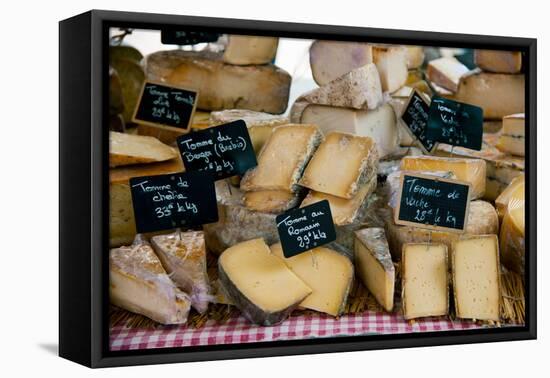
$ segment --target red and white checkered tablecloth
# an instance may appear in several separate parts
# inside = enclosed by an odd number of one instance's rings
[[[392,334],[437,331],[474,329],[483,327],[471,321],[453,321],[443,318],[433,318],[419,319],[410,325],[399,313],[390,314],[371,311],[367,311],[360,314],[343,316],[337,319],[327,315],[312,315],[294,316],[275,326],[265,327],[254,325],[241,316],[237,316],[219,324],[213,320],[209,320],[202,328],[192,328],[185,325],[146,329],[127,328],[122,325],[112,327],[110,333],[110,347],[112,351],[209,345],[245,343],[341,336],[353,336],[371,334]]]

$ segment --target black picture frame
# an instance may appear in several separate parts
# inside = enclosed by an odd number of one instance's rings
[[[536,141],[537,39],[367,28],[168,15],[93,10],[59,22],[59,173],[59,220],[59,356],[90,367],[102,367],[289,355],[504,341],[535,339],[537,334],[536,299]],[[475,330],[386,335],[377,335],[209,346],[110,352],[108,346],[108,252],[109,248],[108,205],[108,133],[107,120],[108,106],[107,85],[108,81],[107,44],[109,27],[127,27],[149,29],[178,25],[197,30],[238,34],[271,35],[282,37],[360,41],[436,46],[518,50],[524,53],[526,85],[526,190],[527,194],[526,219],[526,322],[524,327],[509,327]]]

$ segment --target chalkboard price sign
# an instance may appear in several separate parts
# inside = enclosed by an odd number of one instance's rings
[[[323,245],[331,242],[336,239],[336,234],[328,201],[324,200],[305,207],[291,210],[277,216],[276,221],[284,256],[291,257],[306,251]]]
[[[458,102],[452,100],[439,97],[433,97],[429,110],[427,137],[431,139],[441,142],[456,146],[460,146],[476,150],[481,150],[482,145],[483,127],[483,112],[482,108],[472,105]]]
[[[133,120],[136,124],[137,123],[174,128],[178,130],[189,130],[191,121],[197,105],[198,97],[198,93],[192,89],[170,86],[164,84],[146,81],[143,86]]]
[[[229,123],[199,131],[194,132],[180,136],[177,140],[178,145],[186,171],[199,171],[212,173],[217,180],[232,176],[244,174],[247,170],[256,166],[257,162],[256,158],[246,124],[242,119]]]
[[[424,99],[422,95],[418,90],[414,89],[411,94],[401,116],[401,118],[410,134],[418,141],[421,147],[425,152],[430,153],[436,148],[436,142],[427,136],[427,130],[429,106],[428,102]]]
[[[130,185],[137,230],[139,233],[159,231],[179,227],[189,227],[216,222],[218,217],[215,188],[211,176],[193,172],[184,173],[138,177],[130,179]]]
[[[470,184],[461,181],[439,178],[427,175],[403,173],[401,177],[400,190],[400,195],[395,213],[395,223],[430,229],[458,232],[463,232],[466,226],[469,207]]]
[[[194,45],[200,43],[205,43],[216,42],[221,35],[217,33],[197,31],[186,31],[171,29],[162,29],[161,32],[161,44],[188,45]]]

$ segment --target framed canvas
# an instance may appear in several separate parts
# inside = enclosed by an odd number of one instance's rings
[[[91,367],[100,367],[534,339],[536,328],[536,39],[104,11],[94,10],[60,22],[60,166],[59,353],[63,357]]]

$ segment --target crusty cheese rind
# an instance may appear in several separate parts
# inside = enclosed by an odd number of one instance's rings
[[[263,191],[255,191],[245,192],[243,197],[244,205],[249,209],[254,211],[270,213],[280,213],[290,209],[298,205],[301,197],[300,195],[285,191],[271,190],[265,190]]]
[[[110,131],[109,136],[110,141],[109,158],[109,163],[110,167],[147,163],[160,162],[176,158],[178,155],[177,151],[173,148],[164,144],[154,137],[135,135]]]

